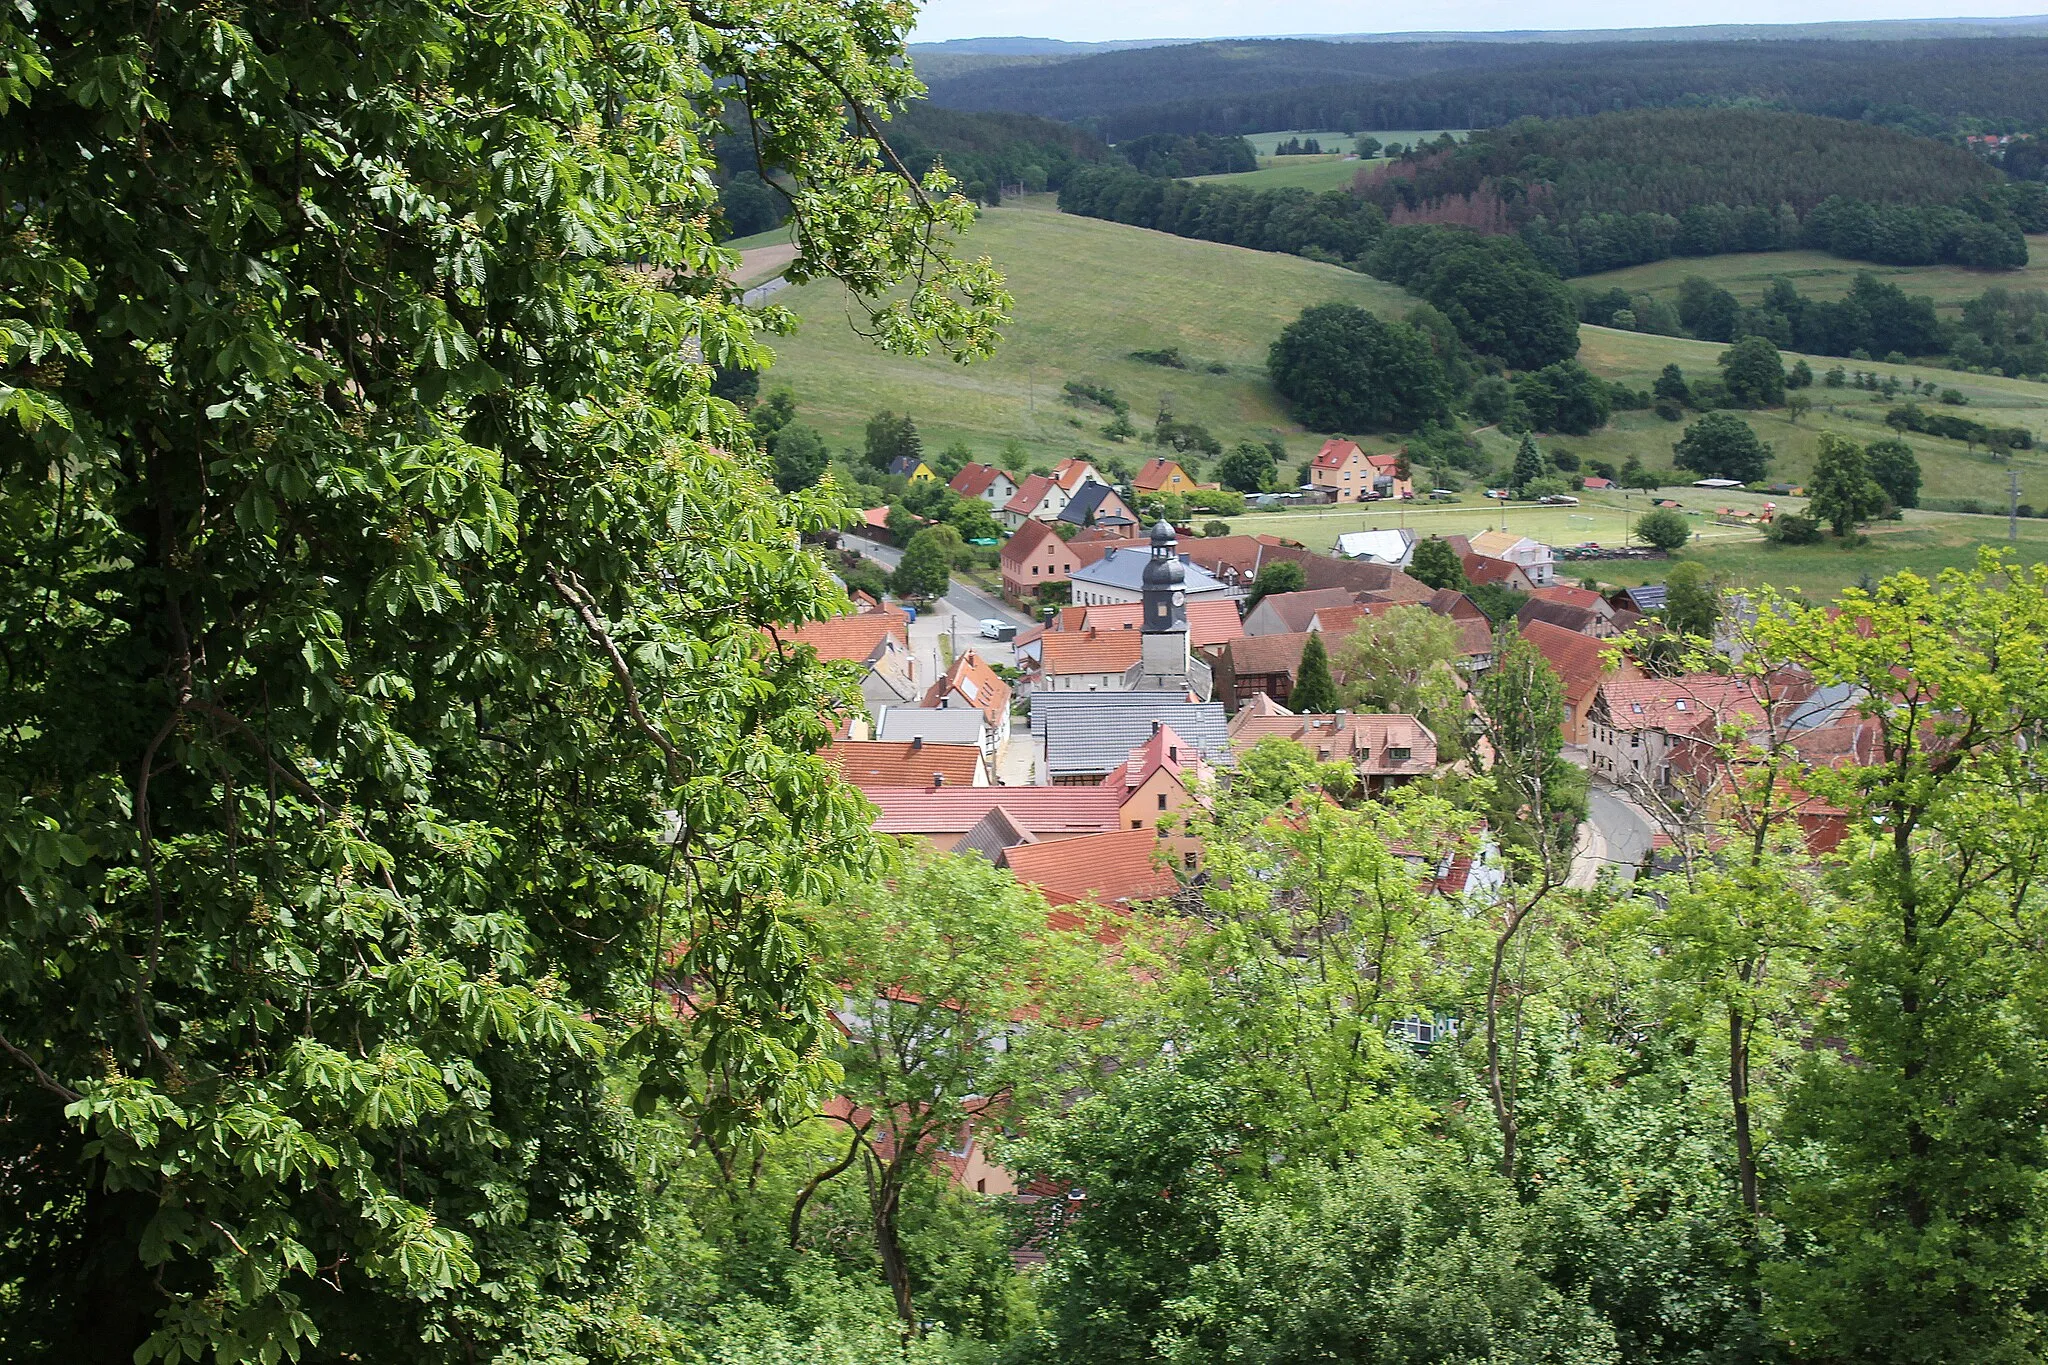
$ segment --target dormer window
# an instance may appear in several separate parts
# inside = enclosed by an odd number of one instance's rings
[[[1678,699],[1675,703],[1675,710],[1682,712],[1687,711],[1687,702],[1683,699]]]

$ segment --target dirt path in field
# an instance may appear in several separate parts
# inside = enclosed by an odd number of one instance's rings
[[[777,274],[795,259],[797,249],[794,244],[782,244],[741,251],[741,263],[733,278],[736,283],[746,284],[754,283]]]

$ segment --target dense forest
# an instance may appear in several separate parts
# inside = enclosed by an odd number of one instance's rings
[[[1072,178],[1060,201],[1064,210],[1201,238],[1349,263],[1361,256],[1384,225],[1440,223],[1519,237],[1560,276],[1592,273],[1669,257],[1810,247],[1851,259],[1897,264],[1952,263],[1987,269],[2023,267],[2029,257],[2024,233],[2048,230],[2048,186],[2010,182],[1973,155],[1935,142],[1867,125],[1775,111],[1725,109],[1640,111],[1549,122],[1525,121],[1459,145],[1446,139],[1360,173],[1355,203],[1347,205],[1335,193],[1153,184],[1129,168],[1104,165]]]
[[[998,203],[1007,189],[1033,193],[1059,188],[1076,169],[1117,160],[1097,136],[1075,125],[1030,115],[946,109],[920,99],[902,102],[884,126],[890,146],[907,170],[920,178],[941,162],[967,198],[979,203]],[[789,176],[772,162],[764,179],[755,137],[730,131],[715,139],[722,213],[730,236],[747,236],[778,226],[790,212]],[[1167,138],[1168,142],[1220,148],[1245,147],[1241,139],[1210,139]],[[1170,170],[1161,164],[1155,174],[1189,174],[1205,172]],[[1255,157],[1248,166],[1233,165],[1229,169],[1253,169]]]
[[[1241,137],[1222,137],[1207,135],[1158,134],[1132,139],[1117,145],[1114,152],[1127,163],[1144,174],[1168,177],[1197,176],[1248,172],[1258,169],[1258,158],[1250,144]]]
[[[1956,263],[1984,269],[2026,264],[2024,233],[2048,230],[2048,188],[2005,183],[1998,171],[1969,152],[1871,125],[1771,110],[1695,109],[1611,113],[1585,119],[1529,120],[1361,172],[1358,189],[1396,222],[1451,222],[1497,231],[1517,231],[1562,274],[1590,273],[1667,257],[1812,246],[1844,257],[1893,264]]]
[[[1112,141],[1158,132],[1246,133],[1272,129],[1486,128],[1526,117],[1556,118],[1646,107],[1753,102],[1934,133],[1982,123],[2031,128],[2048,123],[2048,89],[2038,77],[2048,58],[2048,39],[1988,38],[1929,41],[1820,41],[1539,44],[1339,44],[1295,40],[1187,45],[1102,54],[1043,66],[988,70],[932,83],[935,102],[963,108],[997,108],[1086,121]]]

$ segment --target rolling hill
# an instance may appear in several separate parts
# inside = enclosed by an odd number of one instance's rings
[[[1112,386],[1130,405],[1133,423],[1147,427],[1168,396],[1179,419],[1202,423],[1223,441],[1279,434],[1307,454],[1303,431],[1287,418],[1264,376],[1264,355],[1278,331],[1308,305],[1337,299],[1396,314],[1413,303],[1403,292],[1359,274],[1304,259],[1200,242],[1057,213],[1042,196],[986,210],[966,246],[989,255],[1005,270],[1017,301],[1013,322],[997,358],[975,366],[884,356],[849,331],[843,290],[827,281],[790,289],[776,296],[804,317],[802,330],[774,345],[779,357],[763,387],[790,386],[804,421],[819,428],[835,447],[856,445],[867,417],[882,408],[911,412],[932,449],[962,439],[982,457],[996,456],[1013,439],[1022,445],[1027,463],[1082,453],[1144,459],[1152,448],[1132,442],[1118,447],[1098,433],[1111,414],[1093,405],[1078,409],[1061,400],[1067,380]],[[1179,348],[1189,368],[1175,369],[1130,359],[1132,351]]]
[[[1041,195],[985,211],[965,246],[991,255],[1007,272],[1018,306],[997,359],[973,366],[886,356],[852,333],[844,291],[826,281],[777,294],[804,319],[799,332],[774,344],[779,357],[763,388],[789,387],[797,396],[800,420],[817,427],[837,450],[857,448],[867,416],[885,408],[914,415],[930,449],[961,440],[979,457],[1027,466],[1077,454],[1137,463],[1155,451],[1137,440],[1115,444],[1099,434],[1108,412],[1062,401],[1067,381],[1112,387],[1129,404],[1135,424],[1146,427],[1165,397],[1182,419],[1201,422],[1223,441],[1281,436],[1293,460],[1305,459],[1322,439],[1290,421],[1262,373],[1266,348],[1282,326],[1308,304],[1341,299],[1395,317],[1414,303],[1406,293],[1351,271],[1298,258],[1201,242],[1056,212]],[[1715,542],[1703,555],[1730,572],[1755,574],[1758,564],[1783,562],[1785,582],[1838,584],[1899,561],[1930,569],[1965,561],[1978,540],[2002,538],[2003,520],[1930,510],[1878,528],[1863,550],[1781,551],[1750,542]],[[1956,442],[1915,435],[1927,499],[1946,508],[1965,498],[2002,509],[2010,470],[2020,473],[2022,501],[2048,509],[2048,448],[2015,453],[2007,463]],[[1810,475],[1820,432],[1833,430],[1864,442],[1889,434],[1871,394],[1815,387],[1813,412],[1794,423],[1783,410],[1744,415],[1779,452],[1772,476],[1797,483]],[[1693,377],[1714,374],[1721,345],[1584,326],[1579,357],[1593,372],[1641,389],[1671,362]],[[1929,378],[1964,391],[1972,417],[2027,427],[2048,444],[2048,385],[1872,361],[1856,366],[1886,376]],[[1620,465],[1633,455],[1653,470],[1670,470],[1672,444],[1684,429],[1646,412],[1628,412],[1592,436],[1547,438],[1544,444]],[[1189,368],[1171,369],[1132,359],[1131,351],[1178,347]],[[1320,543],[1329,527],[1274,517],[1273,529]],[[1513,441],[1490,429],[1479,434],[1499,467],[1511,462]],[[2024,522],[2022,540],[2031,557],[2048,545],[2048,522]],[[1468,494],[1469,516],[1487,517],[1475,495]],[[1817,373],[1836,362],[1814,356]]]

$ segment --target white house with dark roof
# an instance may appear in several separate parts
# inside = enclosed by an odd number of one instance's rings
[[[1142,602],[1144,594],[1144,572],[1151,558],[1150,547],[1142,540],[1127,546],[1111,546],[1096,563],[1075,568],[1069,575],[1071,601],[1077,605],[1100,605]],[[1229,586],[1183,556],[1178,556],[1183,570],[1181,586],[1185,602],[1227,598],[1232,594]]]

